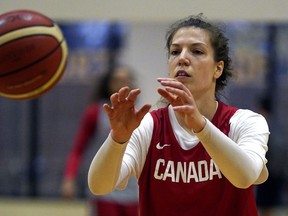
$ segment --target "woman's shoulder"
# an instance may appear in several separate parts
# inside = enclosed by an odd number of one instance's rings
[[[257,119],[264,119],[264,117],[260,114],[256,112],[249,109],[246,109],[240,108],[235,112],[234,117],[235,118],[236,118],[240,120]]]
[[[228,105],[220,101],[219,104],[220,107],[222,103],[223,110],[233,111],[234,114],[232,115],[231,119],[234,121],[243,121],[252,120],[250,121],[257,120],[261,120],[265,119],[262,115],[256,112],[249,109],[235,107],[235,106]]]
[[[232,117],[230,121],[231,125],[238,128],[249,128],[254,130],[269,131],[268,124],[265,118],[260,114],[254,111],[247,109],[238,109]]]

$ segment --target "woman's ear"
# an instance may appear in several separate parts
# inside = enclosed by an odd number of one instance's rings
[[[216,66],[214,74],[214,78],[217,79],[222,75],[223,70],[224,66],[224,62],[222,61],[221,61],[217,63]]]

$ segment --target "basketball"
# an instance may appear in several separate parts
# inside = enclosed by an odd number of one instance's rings
[[[20,100],[25,99],[33,99],[42,95],[51,89],[57,84],[64,73],[67,61],[68,51],[67,44],[59,26],[50,18],[38,12],[29,10],[15,10],[0,15],[0,96],[12,99]]]

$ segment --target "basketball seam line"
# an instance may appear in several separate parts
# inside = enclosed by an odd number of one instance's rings
[[[25,66],[20,68],[21,69],[12,70],[14,71],[7,72],[4,74],[0,74],[0,77],[3,77],[16,73],[21,70],[25,70],[25,69],[30,67],[32,65],[37,64],[37,63],[42,61],[44,59],[49,56],[56,50],[60,47],[64,40],[64,38],[58,45],[44,56],[37,60]]]

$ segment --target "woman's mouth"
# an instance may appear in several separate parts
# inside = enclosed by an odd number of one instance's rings
[[[191,77],[187,72],[183,70],[179,70],[176,74],[175,78],[176,76],[176,78],[181,77]]]

